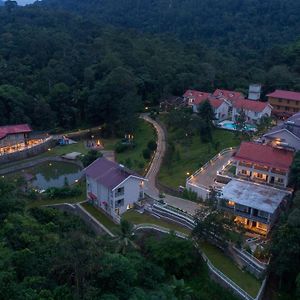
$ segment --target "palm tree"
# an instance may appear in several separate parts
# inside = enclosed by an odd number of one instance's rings
[[[173,290],[176,297],[180,300],[188,300],[192,299],[193,290],[188,286],[185,284],[184,279],[179,279],[179,280],[174,276],[172,276],[172,279],[171,286]]]
[[[114,240],[118,242],[118,245],[116,251],[124,255],[126,252],[128,247],[130,246],[136,249],[137,249],[140,247],[133,241],[134,237],[134,225],[126,220],[122,219],[120,225],[120,229],[119,236]]]

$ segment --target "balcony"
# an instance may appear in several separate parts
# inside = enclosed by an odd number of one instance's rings
[[[123,191],[117,192],[115,192],[114,197],[117,198],[123,196],[124,196],[124,189]]]

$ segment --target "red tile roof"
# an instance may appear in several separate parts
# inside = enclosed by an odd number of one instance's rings
[[[17,124],[19,125],[15,125],[1,126],[0,129],[0,139],[1,139],[7,136],[7,135],[14,134],[24,133],[28,133],[32,131],[31,127],[27,124]]]
[[[226,90],[216,89],[214,93],[213,94],[214,97],[221,98],[231,101],[239,99],[244,97],[241,92],[230,91]]]
[[[288,150],[283,149],[275,148],[269,145],[260,144],[252,142],[243,142],[234,156],[235,160],[244,161],[261,164],[269,167],[276,168],[288,171],[293,161],[293,152]]]
[[[222,99],[218,99],[211,96],[208,98],[208,99],[212,107],[217,108],[221,106],[224,102],[224,100]]]
[[[189,101],[189,104],[195,104],[197,105],[208,99],[208,98],[210,95],[209,93],[193,90],[188,90],[184,93],[183,97],[189,98],[189,99],[193,101]]]
[[[268,106],[270,106],[271,105],[267,102],[263,102],[256,100],[240,99],[239,99],[232,101],[233,108],[234,107],[240,109],[249,110],[247,111],[261,112]]]
[[[275,90],[275,91],[267,95],[267,97],[271,97],[285,99],[291,100],[300,101],[300,92],[296,92],[281,90]]]

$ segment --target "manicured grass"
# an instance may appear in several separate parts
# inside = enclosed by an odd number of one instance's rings
[[[187,177],[187,173],[192,174],[219,152],[223,149],[230,147],[237,146],[240,142],[232,132],[220,129],[214,129],[213,134],[213,143],[202,143],[199,136],[194,136],[187,140],[187,143],[183,143],[175,142],[176,149],[173,161],[167,165],[163,164],[160,170],[159,177],[159,181],[163,184],[177,189],[179,185],[184,186]],[[174,140],[173,134],[171,133],[168,138]]]
[[[103,213],[98,209],[92,205],[86,202],[82,204],[81,204],[84,208],[85,209],[95,218],[102,224],[110,230],[113,231],[115,231],[119,226],[112,221],[108,216]]]
[[[134,140],[137,146],[133,149],[127,150],[121,153],[116,153],[116,159],[119,163],[123,163],[126,166],[143,175],[144,169],[147,165],[149,161],[144,159],[142,154],[144,149],[147,148],[147,144],[152,140],[156,140],[156,134],[154,128],[148,123],[140,119],[138,119],[136,130],[134,134]],[[128,164],[128,160],[130,160],[129,166]]]
[[[213,265],[217,268],[243,289],[250,295],[255,298],[258,292],[262,283],[253,276],[247,272],[239,269],[230,258],[225,255],[221,250],[214,246],[208,243],[204,242],[200,244],[201,249],[209,259]]]
[[[142,214],[132,209],[123,214],[122,218],[134,224],[144,224],[144,223],[157,225],[160,226],[184,233],[188,235],[192,232],[190,230],[184,227],[172,222],[169,222],[163,219],[159,219],[152,216],[146,213]]]

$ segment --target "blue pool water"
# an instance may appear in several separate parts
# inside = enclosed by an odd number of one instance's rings
[[[231,122],[226,123],[220,124],[222,128],[233,130],[236,130],[237,128],[236,124]],[[254,131],[256,130],[256,126],[251,124],[245,124],[245,130],[248,131]]]

